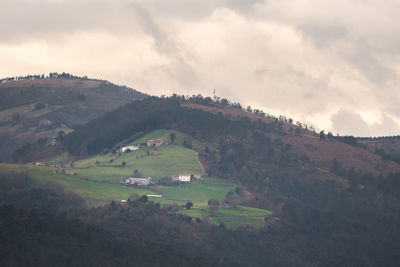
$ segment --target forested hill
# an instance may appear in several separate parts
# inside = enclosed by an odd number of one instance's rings
[[[27,143],[31,143],[43,138],[55,138],[59,131],[69,132],[74,128],[120,106],[139,99],[144,99],[146,95],[129,88],[115,85],[106,81],[78,77],[63,73],[59,75],[52,74],[48,76],[32,76],[2,79],[0,83],[0,161],[5,159],[16,149]]]
[[[114,152],[118,146],[156,129],[175,129],[193,137],[198,141],[184,144],[189,148],[196,150],[207,174],[222,179],[229,179],[241,188],[240,193],[229,192],[223,202],[238,205],[245,205],[271,210],[274,215],[267,219],[265,226],[246,244],[254,244],[252,259],[262,259],[265,245],[295,260],[299,260],[313,266],[398,266],[400,242],[400,165],[369,152],[335,137],[310,131],[300,124],[295,124],[283,117],[277,118],[258,112],[244,111],[240,105],[223,100],[216,101],[198,96],[187,98],[174,95],[169,98],[151,97],[128,104],[93,120],[73,132],[58,137],[58,142],[75,157],[82,158],[99,153]],[[216,250],[211,250],[217,253],[223,248],[234,243],[222,238]],[[106,217],[96,216],[102,225],[113,226],[117,220],[112,218],[107,222],[101,221]],[[263,262],[253,263],[247,265],[263,266]],[[118,211],[124,222],[126,213]],[[232,233],[239,241],[243,237]],[[165,224],[154,219],[154,223]],[[188,247],[180,243],[179,247]],[[182,231],[177,236],[184,236]]]
[[[364,148],[371,152],[376,154],[380,156],[386,160],[391,160],[400,163],[400,136],[387,136],[385,137],[363,138],[357,138],[357,143],[359,146]]]
[[[354,172],[361,172],[375,176],[380,174],[387,175],[392,172],[400,172],[400,165],[392,161],[383,160],[378,156],[363,149],[338,141],[336,137],[331,137],[311,132],[300,125],[296,125],[286,120],[263,115],[257,115],[244,111],[240,108],[227,104],[216,103],[208,99],[191,98],[187,99],[177,96],[169,98],[159,98],[153,97],[121,107],[94,120],[65,137],[64,144],[71,154],[81,157],[101,152],[105,149],[112,149],[114,145],[129,137],[142,134],[157,129],[176,129],[191,135],[201,141],[204,145],[203,150],[199,151],[201,159],[211,172],[218,174],[222,177],[236,175],[241,177],[249,174],[249,165],[255,165],[250,172],[263,179],[269,175],[263,171],[257,171],[259,164],[266,164],[278,169],[282,166],[287,166],[283,169],[304,170],[310,170],[318,176],[327,177],[345,182],[340,176],[345,173]]]

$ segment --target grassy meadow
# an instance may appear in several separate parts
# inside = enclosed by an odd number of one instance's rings
[[[139,171],[143,177],[152,177],[153,181],[157,181],[163,177],[177,175],[181,173],[186,173],[203,175],[204,171],[197,158],[196,152],[181,145],[166,145],[158,147],[149,147],[143,146],[138,150],[125,153],[107,154],[101,154],[85,159],[78,161],[74,163],[74,171],[80,176],[90,179],[101,181],[119,179],[132,176],[135,170]],[[150,133],[133,142],[132,144],[145,143],[147,140],[160,138],[167,142],[171,142],[169,141],[171,130],[158,130]],[[183,143],[187,138],[185,135],[173,130],[176,136],[176,143]],[[126,167],[121,167],[124,162],[126,163]]]
[[[51,183],[62,186],[64,190],[73,192],[79,195],[86,200],[90,206],[98,205],[112,200],[118,201],[122,199],[127,199],[131,194],[135,193],[139,195],[150,194],[154,194],[153,191],[146,189],[123,186],[119,184],[115,184],[98,182],[83,179],[78,176],[70,176],[58,174],[55,173],[55,168],[38,166],[23,165],[23,169],[30,173],[36,185],[41,186]],[[8,164],[0,164],[0,172],[7,172],[12,170],[18,172],[22,171],[21,170],[18,165]]]
[[[175,204],[183,206],[190,200],[194,206],[190,209],[184,209],[178,212],[196,218],[206,219],[215,224],[224,223],[227,228],[236,228],[243,225],[258,227],[264,223],[264,217],[272,213],[266,210],[242,206],[232,207],[223,205],[223,200],[228,192],[235,191],[235,186],[230,180],[215,178],[194,179],[190,182],[169,186],[157,184],[157,181],[163,177],[177,175],[181,173],[187,173],[204,175],[204,171],[197,157],[197,153],[181,144],[197,142],[184,134],[176,131],[163,129],[155,131],[143,136],[130,144],[144,143],[150,139],[163,139],[166,144],[159,147],[149,147],[143,146],[138,150],[126,153],[100,154],[74,162],[73,169],[75,175],[71,176],[56,174],[56,168],[27,165],[23,165],[23,169],[29,172],[38,186],[52,183],[60,185],[67,191],[73,192],[85,199],[90,206],[102,205],[112,200],[118,201],[122,199],[127,199],[134,193],[141,195],[152,195],[161,194],[163,198],[148,198],[152,201],[161,204]],[[139,175],[146,177],[151,177],[156,184],[146,188],[127,187],[118,183],[125,178]],[[50,160],[48,164],[67,163],[72,159],[65,153]],[[210,217],[209,199],[217,199],[221,204],[213,217]],[[18,165],[8,164],[0,164],[0,171],[22,171]],[[171,145],[170,135],[173,131],[176,137],[175,144]]]
[[[153,190],[163,195],[166,199],[182,201],[193,201],[196,203],[204,203],[207,205],[208,200],[212,198],[219,200],[223,199],[228,192],[234,190],[234,185],[229,181],[221,179],[215,178],[204,178],[200,180],[195,179],[189,183],[183,183],[176,186],[167,186],[157,185],[152,187],[152,191]]]

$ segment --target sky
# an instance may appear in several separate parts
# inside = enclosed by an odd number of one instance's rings
[[[274,115],[283,115],[313,126],[317,129],[345,135],[366,136],[400,135],[400,0],[205,0],[0,0],[0,77],[59,72],[108,80],[116,84],[125,85],[147,93],[157,95],[177,93],[186,95],[199,94],[211,97],[214,87],[217,95]]]

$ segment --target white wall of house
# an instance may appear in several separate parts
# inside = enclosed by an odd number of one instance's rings
[[[180,174],[178,177],[179,181],[188,182],[190,182],[191,178],[191,175],[189,174]]]
[[[126,146],[119,149],[121,150],[119,151],[124,152],[129,149],[132,151],[140,149],[139,148],[139,146]]]

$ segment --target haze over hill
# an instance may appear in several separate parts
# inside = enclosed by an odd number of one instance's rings
[[[145,98],[146,95],[130,88],[119,86],[106,81],[75,77],[68,74],[55,75],[51,74],[52,78],[39,76],[35,79],[25,79],[4,81],[0,85],[0,160],[4,160],[16,149],[27,143],[31,143],[43,138],[54,139],[59,131],[69,132],[73,129],[107,112],[132,101]]]

